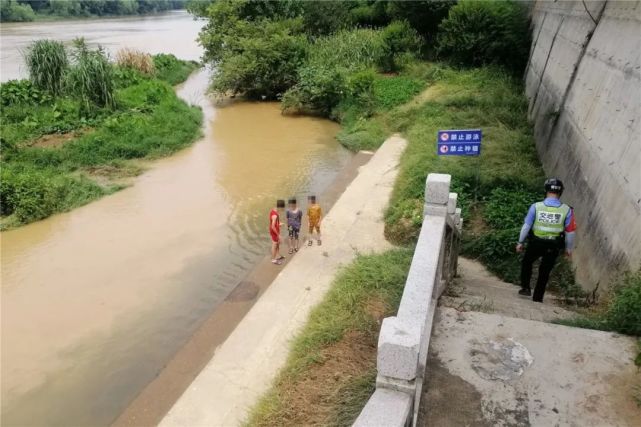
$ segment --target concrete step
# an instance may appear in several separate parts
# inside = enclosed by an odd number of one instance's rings
[[[544,298],[544,303],[533,302],[531,298],[518,295],[519,287],[502,281],[492,274],[479,262],[460,257],[459,262],[459,273],[460,277],[454,285],[449,287],[440,301],[440,305],[456,309],[460,311],[473,311],[498,314],[506,316],[531,320],[550,322],[556,319],[567,319],[575,316],[577,314],[558,305],[556,298],[547,293]]]

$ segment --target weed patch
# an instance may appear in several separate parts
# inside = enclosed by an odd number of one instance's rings
[[[599,307],[595,307],[584,315],[574,319],[557,321],[556,323],[572,326],[592,329],[612,331],[641,337],[641,302],[641,270],[634,273],[627,273],[611,285],[611,289]],[[641,353],[637,358],[641,363]]]

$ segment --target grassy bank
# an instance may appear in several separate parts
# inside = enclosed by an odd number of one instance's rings
[[[374,105],[370,112],[360,108],[358,103],[351,103],[342,117],[343,129],[338,138],[350,149],[370,149],[378,147],[391,132],[400,132],[407,138],[409,145],[401,160],[399,176],[386,215],[386,237],[394,243],[405,245],[415,242],[421,227],[425,180],[428,173],[451,173],[453,190],[458,193],[466,224],[464,252],[483,261],[494,272],[512,283],[517,279],[518,263],[513,246],[525,213],[532,202],[542,197],[541,185],[544,175],[535,148],[531,127],[527,120],[527,106],[519,79],[499,67],[484,67],[469,69],[457,69],[441,63],[415,62],[398,75],[378,78],[381,89],[375,89]],[[436,154],[436,137],[438,129],[481,128],[483,132],[482,154],[478,158],[442,157]],[[386,97],[386,93],[392,94],[393,100]]]
[[[296,337],[286,364],[270,390],[253,410],[247,424],[255,426],[308,425],[351,425],[373,391],[374,385],[377,338],[381,319],[394,313],[399,303],[413,251],[409,249],[398,249],[375,255],[359,256],[355,261],[339,273],[326,297],[312,312],[308,322],[301,333]]]
[[[156,75],[145,75],[132,69],[115,67],[114,72],[114,103],[112,108],[94,108],[89,111],[85,108],[82,100],[70,95],[53,96],[45,91],[37,89],[28,81],[14,81],[2,84],[0,91],[2,103],[2,177],[2,228],[8,228],[28,223],[81,205],[124,187],[119,178],[137,174],[141,169],[129,160],[166,156],[194,141],[199,134],[202,115],[199,109],[187,105],[177,97],[171,85],[185,79],[198,64],[178,60],[171,55],[156,56]]]

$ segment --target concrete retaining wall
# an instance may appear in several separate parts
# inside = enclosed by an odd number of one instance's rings
[[[420,401],[434,314],[438,299],[447,284],[456,274],[458,251],[462,221],[460,217],[460,209],[456,209],[457,195],[449,192],[451,176],[442,174],[428,174],[426,186],[426,198],[423,223],[397,315],[383,319],[378,344],[376,390],[355,422],[354,426],[373,426],[400,427],[415,423]]]
[[[588,289],[597,283],[606,284],[617,270],[638,268],[641,264],[641,8],[640,1],[539,1],[532,5],[533,41],[525,77],[526,93],[529,100],[529,115],[534,124],[537,148],[547,174],[557,176],[566,184],[565,201],[574,207],[578,226],[578,237],[574,260],[577,267],[577,279]]]

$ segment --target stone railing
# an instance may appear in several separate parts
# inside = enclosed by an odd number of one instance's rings
[[[415,425],[419,408],[434,314],[438,299],[449,282],[456,275],[460,235],[462,224],[460,209],[456,207],[458,194],[449,192],[451,176],[442,174],[429,174],[426,183],[424,219],[397,315],[383,319],[378,344],[376,392],[371,396],[353,426],[384,426],[389,427]]]

